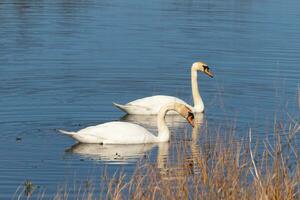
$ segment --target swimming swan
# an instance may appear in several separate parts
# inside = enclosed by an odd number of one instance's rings
[[[59,131],[82,143],[90,143],[113,144],[137,144],[148,143],[165,142],[169,141],[170,137],[170,133],[165,121],[165,116],[168,111],[173,110],[177,112],[182,116],[194,127],[194,116],[192,111],[186,106],[182,104],[178,103],[171,103],[162,107],[159,112],[157,118],[158,135],[156,136],[151,133],[143,127],[136,124],[125,122],[110,122],[98,125],[85,128],[77,132],[71,132],[60,130]]]
[[[191,70],[191,76],[192,92],[194,103],[194,107],[191,106],[182,100],[178,98],[171,96],[159,95],[148,97],[143,98],[132,101],[124,105],[116,104],[118,103],[113,103],[114,106],[125,112],[129,114],[146,115],[154,115],[158,114],[159,111],[162,106],[166,104],[171,102],[175,102],[183,104],[190,108],[194,113],[200,113],[204,112],[204,105],[201,97],[199,92],[197,80],[197,71],[201,71],[202,72],[210,77],[214,77],[213,76],[212,72],[210,72],[208,65],[202,62],[196,62],[192,65]],[[175,112],[171,112],[168,114],[175,114]]]

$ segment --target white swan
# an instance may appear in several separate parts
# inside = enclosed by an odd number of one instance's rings
[[[204,112],[204,104],[200,95],[198,87],[197,78],[197,71],[200,71],[206,74],[210,77],[214,77],[213,76],[212,72],[210,72],[208,65],[202,62],[196,62],[192,65],[191,70],[191,76],[192,92],[194,103],[194,107],[191,106],[182,100],[178,98],[171,96],[159,95],[148,97],[143,98],[132,101],[124,105],[116,104],[118,103],[114,103],[112,104],[121,110],[129,114],[146,115],[153,115],[158,114],[159,111],[162,106],[168,103],[175,102],[183,104],[190,108],[195,113],[200,113]],[[176,112],[171,112],[168,114],[173,114]]]
[[[113,144],[136,144],[149,143],[164,142],[169,141],[170,133],[165,121],[165,116],[168,111],[173,110],[177,112],[182,116],[194,127],[194,116],[192,112],[189,108],[182,104],[178,103],[171,103],[162,107],[159,112],[157,117],[158,135],[156,136],[151,133],[143,127],[132,123],[124,122],[110,122],[98,125],[85,128],[77,132],[71,132],[60,130],[59,131],[82,143],[90,143]]]

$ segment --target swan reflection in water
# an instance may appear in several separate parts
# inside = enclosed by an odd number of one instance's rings
[[[105,144],[107,145],[95,144],[77,143],[65,151],[68,153],[77,154],[79,155],[83,158],[101,161],[108,162],[112,164],[127,164],[131,162],[135,161],[147,154],[156,144],[142,144],[120,145],[114,145],[116,144],[111,145]]]
[[[198,171],[196,163],[198,162],[199,152],[199,141],[202,130],[204,123],[204,114],[198,112],[195,116],[195,125],[192,131],[191,139],[185,140],[182,142],[174,142],[163,144],[158,144],[157,165],[160,175],[163,180],[175,180],[179,181],[190,174]],[[186,154],[188,152],[186,148],[190,148],[190,153]],[[171,154],[170,152],[176,152],[175,154]],[[187,141],[187,145],[183,144]]]

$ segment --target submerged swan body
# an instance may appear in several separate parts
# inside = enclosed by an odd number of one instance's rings
[[[173,110],[180,114],[182,116],[193,126],[194,124],[194,116],[192,112],[189,108],[182,104],[178,103],[172,103],[166,105],[161,108],[157,117],[158,135],[156,136],[143,127],[136,124],[125,122],[110,122],[94,126],[91,126],[78,131],[79,132],[71,132],[60,130],[59,131],[64,134],[67,135],[81,143],[89,143],[112,144],[139,144],[148,143],[165,142],[169,141],[170,133],[165,121],[165,116],[168,111]]]
[[[201,71],[206,74],[210,77],[213,77],[213,75],[210,71],[208,65],[202,62],[196,62],[192,65],[191,69],[191,73],[192,93],[194,102],[194,106],[191,106],[182,100],[176,97],[171,96],[159,95],[147,97],[135,100],[124,105],[116,104],[118,103],[113,103],[116,107],[125,112],[129,114],[144,115],[154,115],[158,114],[159,111],[164,104],[175,102],[180,103],[190,108],[193,112],[197,113],[201,113],[204,112],[204,104],[200,95],[198,87],[197,78],[197,71]],[[175,114],[175,112],[171,112],[168,114]]]

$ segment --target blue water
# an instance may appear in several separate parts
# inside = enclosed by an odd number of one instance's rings
[[[104,166],[108,164],[108,171],[114,171],[122,167],[129,175],[134,169],[136,160],[146,153],[154,163],[160,149],[156,146],[130,150],[124,159],[111,158],[107,155],[90,156],[85,153],[64,151],[76,143],[70,139],[57,133],[57,129],[77,130],[87,126],[120,119],[124,114],[111,106],[112,102],[124,103],[142,97],[157,94],[174,95],[192,103],[190,84],[190,67],[193,62],[201,60],[207,63],[215,75],[213,79],[199,74],[199,87],[206,106],[206,112],[203,120],[211,129],[235,122],[237,137],[246,137],[249,127],[253,128],[255,137],[263,138],[272,132],[274,117],[286,112],[299,121],[299,108],[297,92],[300,82],[300,11],[300,2],[295,0],[280,1],[270,0],[184,1],[173,0],[159,1],[123,1],[119,0],[107,1],[84,0],[74,1],[39,1],[5,0],[0,2],[0,163],[0,199],[12,197],[17,188],[27,179],[42,188],[49,197],[56,192],[58,186],[77,180],[84,180],[88,177],[99,177]],[[176,121],[172,131],[171,145],[184,140],[183,129],[191,137],[191,130],[185,123]],[[140,122],[155,132],[155,123],[150,123],[147,119]],[[103,152],[102,148],[91,151]],[[123,147],[122,152],[126,152],[126,147]]]

